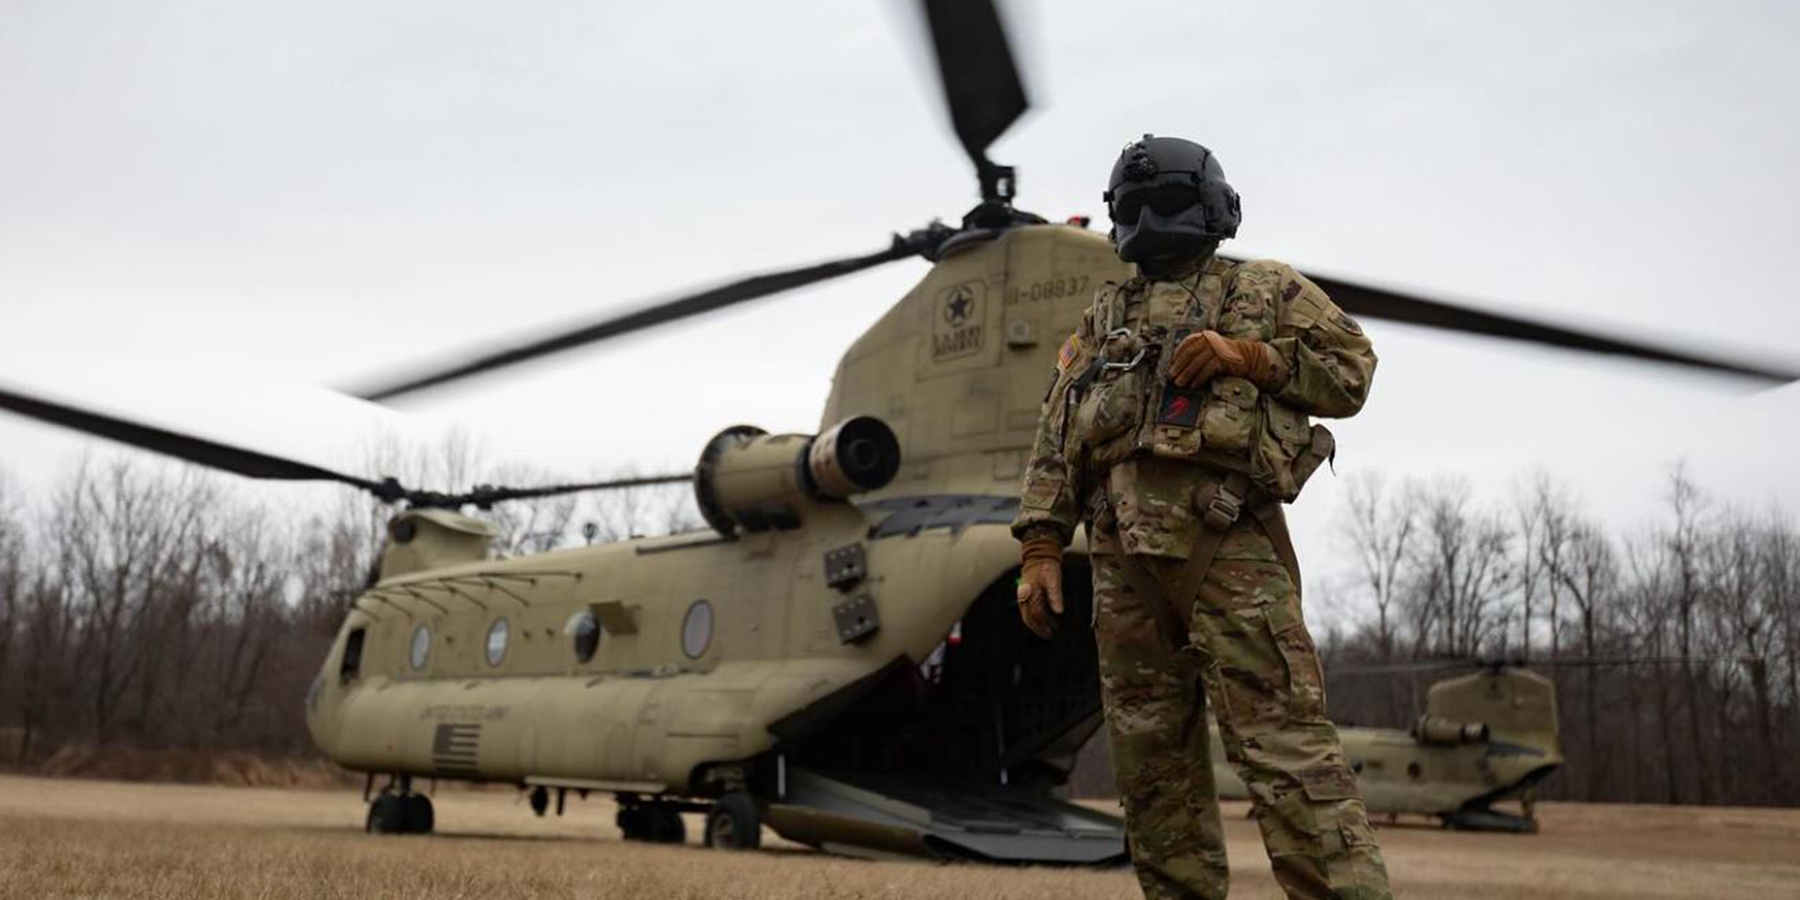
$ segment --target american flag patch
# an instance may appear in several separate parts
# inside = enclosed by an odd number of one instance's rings
[[[1081,350],[1081,343],[1078,334],[1071,334],[1058,351],[1058,368],[1066,370]]]

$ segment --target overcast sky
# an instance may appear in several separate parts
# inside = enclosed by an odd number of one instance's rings
[[[688,468],[708,435],[731,423],[813,431],[837,356],[925,271],[914,260],[406,403],[402,416],[322,392],[417,358],[626,306],[674,289],[883,246],[889,233],[959,216],[974,200],[974,180],[949,131],[911,6],[896,0],[798,3],[136,2],[6,0],[0,21],[0,380],[320,463],[352,466],[376,429],[419,435],[460,426],[501,456],[577,473]],[[1035,107],[992,152],[1020,169],[1020,204],[1056,221],[1080,212],[1104,219],[1098,193],[1119,146],[1145,131],[1190,136],[1216,149],[1245,204],[1237,252],[1526,312],[1800,364],[1800,313],[1788,264],[1800,243],[1800,55],[1800,5],[1778,2],[1128,2],[1007,5]],[[1735,380],[1367,322],[1383,361],[1367,411],[1339,428],[1339,473],[1462,474],[1493,499],[1536,466],[1567,480],[1609,522],[1629,526],[1658,512],[1666,468],[1685,457],[1702,485],[1735,504],[1800,506],[1800,387],[1757,391]],[[0,417],[0,466],[28,489],[50,484],[90,441]],[[1323,558],[1342,479],[1312,487],[1297,516],[1304,557]],[[318,496],[332,487],[255,488],[270,499]]]

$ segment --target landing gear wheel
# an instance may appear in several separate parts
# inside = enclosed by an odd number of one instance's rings
[[[761,825],[760,810],[751,796],[740,791],[721,796],[708,813],[704,837],[706,846],[726,850],[752,850],[760,847]]]
[[[628,806],[620,810],[615,820],[626,841],[675,844],[684,843],[686,838],[685,825],[678,812],[673,806],[662,804]]]
[[[650,841],[657,843],[678,844],[685,843],[686,837],[685,825],[677,810],[671,806],[656,806],[649,809],[651,814]]]
[[[407,810],[405,800],[402,796],[391,792],[384,791],[375,797],[370,804],[365,824],[365,832],[373,834],[401,834],[407,832]]]
[[[623,840],[641,842],[649,840],[648,808],[640,806],[626,806],[620,808],[616,815],[615,823],[622,833]]]
[[[430,834],[434,830],[435,822],[433,805],[427,796],[415,793],[403,796],[405,833],[416,834]]]
[[[365,824],[365,831],[372,834],[430,834],[435,826],[433,806],[428,797],[405,790],[391,787],[382,791],[370,802]]]

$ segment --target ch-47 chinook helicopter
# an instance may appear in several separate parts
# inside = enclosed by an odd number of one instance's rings
[[[1520,665],[1492,660],[1475,664],[1480,671],[1435,682],[1427,689],[1425,709],[1410,730],[1339,725],[1339,733],[1371,814],[1434,816],[1451,829],[1536,833],[1532,789],[1562,764],[1555,690],[1549,679]],[[1216,728],[1212,735],[1215,782],[1221,798],[1252,800],[1244,784],[1226,763]],[[1349,674],[1456,669],[1457,664],[1403,664],[1396,666],[1351,668]],[[1495,809],[1492,805],[1508,798],[1521,801],[1522,815]]]
[[[354,602],[305,702],[306,723],[324,755],[383,784],[368,803],[371,832],[431,832],[434,813],[420,781],[452,779],[530,788],[538,812],[572,792],[614,794],[628,840],[683,841],[681,811],[704,812],[708,845],[754,848],[764,825],[795,841],[850,854],[901,854],[1016,862],[1107,863],[1125,855],[1119,820],[1054,798],[1076,751],[1101,725],[1085,542],[1065,557],[1069,609],[1055,638],[1039,641],[1019,624],[1013,602],[1018,547],[1007,530],[1054,354],[1102,282],[1130,277],[1103,234],[1015,209],[1013,169],[990,162],[985,150],[1028,105],[998,16],[990,1],[926,0],[923,4],[955,132],[975,165],[983,199],[955,226],[933,223],[874,253],[752,277],[362,393],[377,401],[912,256],[929,261],[928,272],[842,356],[817,435],[773,435],[745,425],[726,428],[703,447],[693,473],[616,482],[434,493],[303,464],[6,390],[0,408],[254,478],[340,481],[398,504],[377,579]],[[1397,772],[1430,788],[1469,775],[1481,789],[1439,791],[1425,808],[1378,776],[1371,748],[1362,771],[1372,811],[1480,811],[1489,800],[1541,777],[1560,762],[1541,682],[1513,672],[1497,695],[1484,681],[1441,685],[1428,711],[1435,720]],[[460,510],[523,498],[691,478],[708,531],[493,560],[488,526]],[[1314,275],[1344,309],[1359,316],[1722,370],[1778,382],[1797,376]]]

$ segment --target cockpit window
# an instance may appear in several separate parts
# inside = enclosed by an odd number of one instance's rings
[[[365,638],[366,629],[360,627],[351,630],[347,635],[340,663],[340,681],[349,681],[359,676]]]

